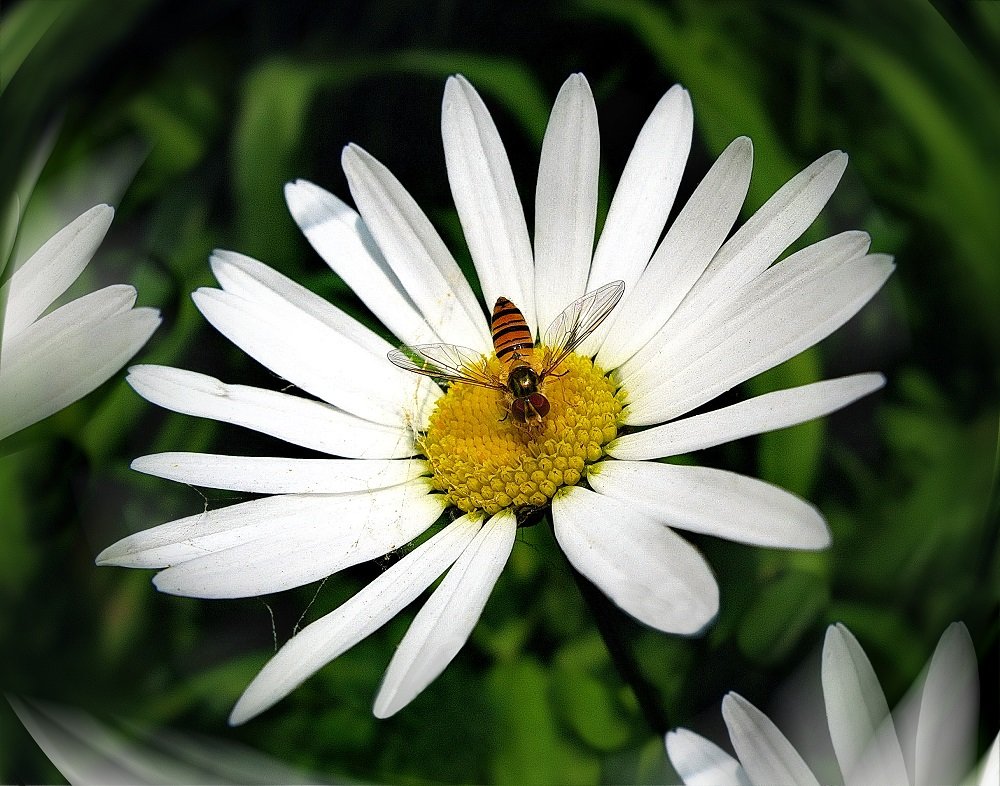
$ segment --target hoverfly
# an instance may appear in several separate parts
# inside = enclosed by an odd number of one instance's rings
[[[569,305],[551,324],[541,338],[546,350],[542,367],[537,371],[531,364],[535,343],[522,313],[517,306],[505,297],[498,298],[494,307],[491,320],[491,333],[496,357],[504,364],[505,377],[495,374],[488,366],[489,358],[470,348],[447,344],[429,344],[403,347],[388,353],[388,359],[400,368],[450,383],[471,384],[496,390],[509,396],[508,412],[520,423],[539,424],[549,411],[550,405],[541,388],[543,381],[557,370],[560,365],[608,316],[622,297],[625,287],[624,281],[615,281],[593,290]]]

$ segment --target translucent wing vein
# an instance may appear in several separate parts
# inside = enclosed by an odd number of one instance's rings
[[[503,382],[488,370],[487,363],[488,358],[473,349],[449,344],[426,344],[413,346],[404,346],[388,353],[388,358],[394,365],[405,370],[424,375],[446,382],[458,382],[496,389],[504,389]]]
[[[543,336],[543,343],[551,354],[540,376],[544,376],[552,371],[604,321],[613,310],[623,295],[625,287],[625,281],[614,281],[588,293],[572,303],[553,321]]]

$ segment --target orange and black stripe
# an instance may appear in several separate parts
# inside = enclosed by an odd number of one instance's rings
[[[492,338],[496,355],[500,359],[506,361],[528,354],[519,350],[530,351],[534,346],[531,334],[523,315],[519,308],[507,298],[499,297],[494,307],[491,322],[491,328]]]

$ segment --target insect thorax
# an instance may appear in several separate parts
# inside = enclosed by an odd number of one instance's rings
[[[515,366],[509,373],[506,383],[507,387],[515,398],[521,398],[537,392],[540,380],[538,374],[531,366],[526,364]]]

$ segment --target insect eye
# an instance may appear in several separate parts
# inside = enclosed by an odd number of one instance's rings
[[[511,404],[511,412],[519,422],[526,422],[526,413],[524,399],[517,398]]]
[[[550,409],[550,405],[547,398],[542,393],[533,393],[528,397],[532,407],[534,408],[538,415],[542,417],[546,416]]]

